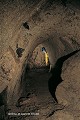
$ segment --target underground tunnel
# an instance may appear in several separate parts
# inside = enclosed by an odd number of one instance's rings
[[[80,80],[80,52],[77,52],[66,60],[64,62],[61,67],[60,77],[63,81],[56,85],[55,96],[53,94],[54,85],[57,84],[58,75],[55,69],[57,62],[64,56],[68,55],[73,52],[80,49],[80,0],[67,0],[63,1],[63,0],[35,0],[1,0],[0,5],[0,10],[1,32],[0,37],[1,35],[0,44],[0,119],[3,120],[42,120],[50,120],[52,119],[57,120],[61,119],[62,120],[80,120]],[[53,82],[49,84],[50,78]],[[59,68],[57,68],[58,73]]]

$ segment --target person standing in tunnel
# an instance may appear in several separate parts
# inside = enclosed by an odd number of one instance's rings
[[[46,67],[49,63],[50,65],[49,71],[50,73],[51,67],[52,65],[50,63],[48,54],[45,48],[46,47],[42,47],[42,52],[44,52],[45,56]]]
[[[50,93],[56,102],[58,103],[58,101],[55,94],[57,86],[63,81],[61,77],[62,69],[63,64],[65,60],[66,60],[70,57],[77,53],[79,51],[80,51],[80,49],[78,50],[77,50],[70,53],[64,56],[59,58],[56,62],[54,66],[51,70],[52,75],[50,79],[48,81],[48,88]]]
[[[44,51],[45,57],[46,67],[48,64],[49,59],[48,54],[45,48],[43,46],[42,51],[43,53]]]

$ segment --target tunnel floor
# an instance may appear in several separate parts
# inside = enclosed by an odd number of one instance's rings
[[[16,120],[36,120],[47,119],[50,115],[51,114],[58,110],[62,109],[64,107],[56,103],[50,94],[48,88],[48,81],[51,75],[51,73],[49,73],[48,69],[33,69],[29,71],[27,75],[26,73],[26,79],[24,90],[25,92],[22,94],[20,104],[22,106],[11,106],[11,110],[7,112],[10,113],[20,113],[20,115],[8,115],[8,120],[10,119],[11,120],[15,119]],[[30,94],[27,98],[26,96],[30,93]]]

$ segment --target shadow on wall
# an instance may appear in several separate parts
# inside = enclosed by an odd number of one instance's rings
[[[80,49],[75,51],[74,51],[69,54],[59,58],[52,69],[51,70],[52,75],[48,82],[48,85],[49,91],[56,102],[58,102],[58,101],[55,94],[57,86],[63,81],[61,77],[62,69],[63,64],[67,59],[75,54],[80,51]]]
[[[1,92],[3,93],[0,93],[0,120],[4,120],[5,118],[7,107],[7,87],[6,89]]]

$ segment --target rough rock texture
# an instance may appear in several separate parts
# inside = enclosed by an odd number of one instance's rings
[[[0,93],[2,92],[2,88],[4,88],[5,89],[8,85],[7,94],[7,100],[8,106],[13,105],[15,105],[23,90],[22,89],[22,83],[25,82],[21,80],[22,75],[25,71],[26,65],[29,61],[31,57],[33,52],[37,46],[41,44],[46,48],[49,55],[49,58],[51,66],[54,66],[55,62],[56,62],[57,58],[74,50],[80,48],[80,1],[78,0],[73,0],[69,0],[66,9],[61,3],[61,1],[56,0],[53,2],[48,1],[50,0],[35,0],[34,2],[31,0],[1,0],[0,3],[0,27],[1,25],[0,34],[0,85]],[[79,73],[80,75],[80,53],[76,55],[70,59],[64,64],[62,76],[64,81],[58,87],[56,93],[59,103],[66,106],[65,109],[65,113],[63,109],[63,111],[57,111],[54,115],[54,120],[67,119],[79,120],[80,118],[80,107],[79,103],[80,97],[80,93],[79,89],[80,84],[79,77],[80,79]],[[18,58],[16,52],[16,46],[17,44],[22,48],[26,50],[23,53],[21,58]],[[30,30],[28,30],[24,28],[23,23],[27,21],[29,25]]]
[[[53,120],[65,120],[63,119],[68,120],[74,120],[74,118],[72,114],[66,111],[59,111],[55,113],[53,118],[55,119]]]
[[[68,66],[65,70],[63,75],[62,76],[63,80],[64,80],[58,87],[56,93],[57,99],[58,97],[59,104],[62,104],[66,107],[64,108],[70,112],[68,113],[71,113],[74,117],[75,120],[77,119],[78,120],[80,119],[80,94],[79,96],[80,92],[80,88],[79,90],[80,86],[80,56],[77,55],[80,55],[80,53],[76,55],[75,55]],[[77,75],[76,73],[77,71]]]
[[[46,66],[45,57],[45,55],[42,51],[42,47],[44,46],[40,45],[37,47],[36,47],[32,54],[32,57],[30,59],[29,64],[31,68],[36,67],[34,68],[38,67],[42,67]]]

